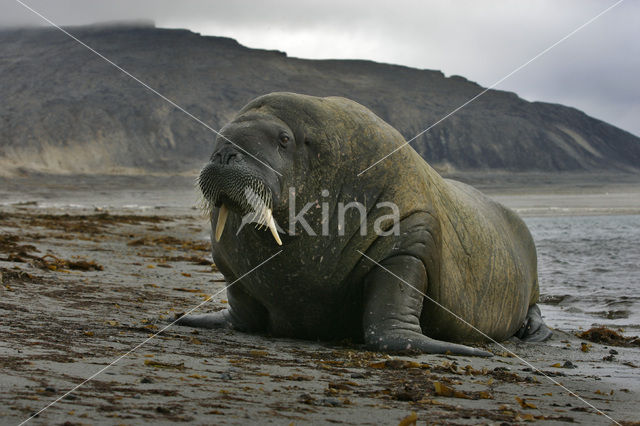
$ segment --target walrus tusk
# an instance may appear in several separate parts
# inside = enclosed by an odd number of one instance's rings
[[[215,231],[215,241],[219,241],[225,225],[228,215],[228,209],[226,205],[222,204],[219,210],[217,223]]]
[[[266,209],[266,214],[267,224],[272,234],[278,245],[282,245],[282,242],[279,236],[271,210],[270,209]]]

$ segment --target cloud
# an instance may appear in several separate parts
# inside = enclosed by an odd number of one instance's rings
[[[203,34],[229,36],[250,47],[282,50],[293,56],[308,58],[359,58],[429,69],[438,69],[449,75],[462,75],[485,86],[491,85],[614,3],[594,0],[515,2],[507,0],[487,1],[342,1],[331,0],[303,2],[290,0],[256,2],[247,0],[233,2],[146,0],[133,2],[116,0],[108,2],[71,0],[53,2],[42,0],[23,0],[59,25],[79,25],[104,21],[150,19],[160,27],[187,28]],[[640,135],[640,122],[636,113],[640,107],[640,36],[640,3],[627,0],[574,35],[496,87],[516,92],[526,99],[560,103],[581,109],[589,114]],[[8,26],[42,24],[41,20],[15,1],[3,0],[3,14],[0,25]]]

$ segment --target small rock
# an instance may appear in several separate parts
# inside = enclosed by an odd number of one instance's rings
[[[53,387],[46,387],[45,389],[45,393],[46,392],[54,393],[57,392],[55,388]]]
[[[314,404],[315,398],[310,395],[311,394],[305,393],[304,392],[298,399],[298,401],[305,404],[312,405]]]
[[[350,376],[351,378],[356,379],[363,379],[365,378],[364,374],[360,373],[352,373]]]
[[[607,361],[611,362],[615,360],[615,358],[613,354],[609,354],[611,355],[608,355],[602,358],[604,360],[602,361]]]
[[[331,406],[335,407],[343,405],[341,404],[343,403],[339,400],[335,398],[325,398],[321,400],[320,399],[320,404],[326,406]]]
[[[568,360],[566,360],[563,365],[563,368],[577,368],[577,365]]]
[[[163,414],[171,414],[171,410],[169,408],[162,406],[157,406],[156,408],[156,412]]]
[[[618,353],[618,351],[614,349],[610,349],[609,352],[612,355],[617,355]]]
[[[146,384],[154,383],[153,382],[153,380],[147,377],[143,377],[141,380],[141,383]]]

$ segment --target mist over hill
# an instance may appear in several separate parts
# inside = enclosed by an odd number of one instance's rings
[[[50,28],[0,29],[0,175],[31,170],[58,173],[176,173],[197,170],[210,156],[215,134],[56,29]],[[345,96],[365,105],[410,139],[483,90],[481,86],[458,76],[446,77],[440,72],[358,60],[307,60],[287,57],[284,53],[246,48],[229,38],[207,37],[185,30],[160,29],[139,23],[68,28],[71,33],[215,129],[222,127],[249,99],[274,91],[288,91],[320,96]],[[433,166],[442,171],[515,171],[636,172],[640,170],[640,138],[568,106],[523,100],[513,93],[491,90],[410,144]]]

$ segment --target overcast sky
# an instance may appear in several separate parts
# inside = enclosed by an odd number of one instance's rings
[[[265,1],[144,0],[140,1],[42,0],[21,0],[59,25],[75,25],[117,20],[153,19],[158,27],[187,28],[202,34],[228,36],[249,47],[283,50],[290,56],[306,58],[357,58],[443,71],[447,75],[461,75],[484,86],[490,86],[618,1],[616,0],[523,0],[353,1],[342,0],[304,1],[297,0]],[[626,0],[495,87],[516,92],[525,99],[560,103],[577,108],[640,136],[640,0]],[[47,25],[41,19],[14,0],[0,0],[0,26]]]

